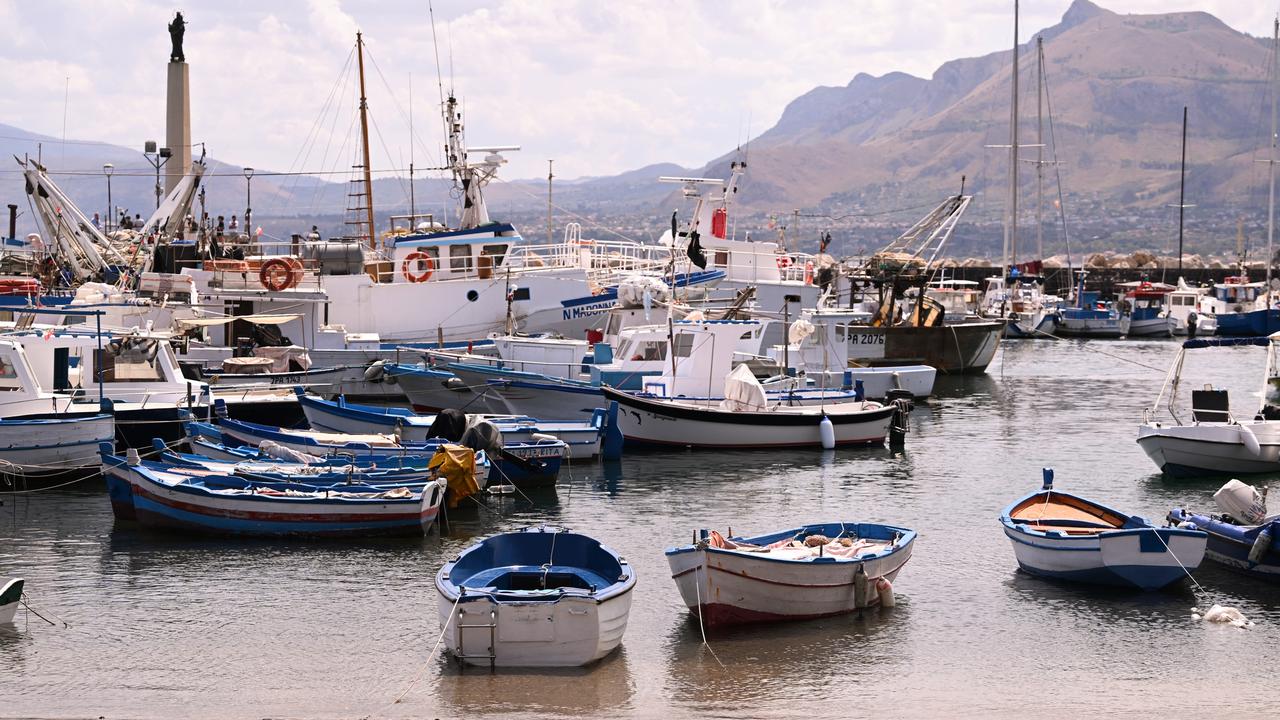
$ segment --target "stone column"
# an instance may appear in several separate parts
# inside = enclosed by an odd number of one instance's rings
[[[165,192],[169,193],[192,168],[192,149],[190,115],[189,69],[187,62],[176,62],[170,61],[168,68],[166,126],[166,146],[172,150],[172,157],[165,166]]]

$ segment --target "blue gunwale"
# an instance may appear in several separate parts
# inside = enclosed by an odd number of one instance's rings
[[[809,525],[746,538],[739,535],[727,538],[732,541],[760,545],[765,545],[789,538],[799,538],[804,535],[821,534],[833,539],[844,537],[854,537],[878,540],[893,540],[896,534],[898,540],[888,551],[868,554],[853,558],[824,558],[829,562],[861,562],[889,557],[904,550],[912,545],[918,532],[904,527],[873,523],[852,523],[830,522]],[[705,547],[706,552],[729,554],[758,561],[795,564],[812,564],[816,558],[795,559],[770,557],[762,555],[748,555],[728,549]],[[670,556],[699,551],[695,544],[665,549],[665,555]]]

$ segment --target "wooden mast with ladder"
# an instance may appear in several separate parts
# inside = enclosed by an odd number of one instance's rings
[[[369,250],[378,250],[373,204],[368,125],[368,110],[365,86],[365,82],[362,33],[357,32],[357,54],[360,95],[359,104],[362,155],[361,164],[363,188],[362,192],[349,193],[349,198],[362,198],[363,206],[357,201],[356,206],[348,209],[355,212],[357,218],[346,223],[355,226],[366,225]]]

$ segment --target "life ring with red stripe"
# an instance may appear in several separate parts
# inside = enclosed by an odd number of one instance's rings
[[[776,264],[779,269],[786,269],[791,266],[792,260],[789,256],[781,255],[776,258]]]
[[[421,251],[414,251],[404,258],[401,269],[404,277],[409,283],[419,283],[427,281],[433,274],[435,267],[434,261],[430,255]]]
[[[301,263],[293,258],[276,257],[266,260],[262,265],[259,271],[259,280],[263,287],[271,291],[282,291],[293,287],[301,280]]]

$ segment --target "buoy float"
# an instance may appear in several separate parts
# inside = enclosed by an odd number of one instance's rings
[[[1257,437],[1250,428],[1244,425],[1239,425],[1238,429],[1242,443],[1250,453],[1256,457],[1261,455],[1261,448],[1260,443]]]
[[[821,445],[824,450],[831,450],[835,448],[836,442],[834,426],[829,417],[824,414],[819,425]]]
[[[895,606],[896,602],[892,586],[890,582],[887,578],[882,577],[877,580],[875,585],[881,606],[891,608]]]

